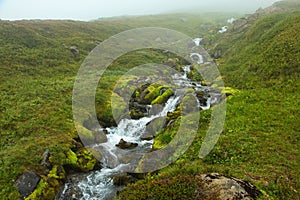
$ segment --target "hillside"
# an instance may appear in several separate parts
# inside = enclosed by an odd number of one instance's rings
[[[299,180],[300,156],[299,148],[300,142],[299,116],[300,80],[299,74],[300,66],[300,40],[299,36],[300,20],[299,3],[296,1],[278,2],[265,10],[259,10],[254,14],[238,19],[222,37],[218,36],[212,40],[207,39],[206,43],[220,70],[227,87],[238,89],[227,101],[227,110],[225,128],[217,144],[212,152],[202,160],[198,160],[198,150],[202,142],[205,131],[199,130],[199,134],[187,153],[173,165],[163,170],[158,174],[145,180],[129,186],[120,194],[120,199],[133,198],[151,198],[154,190],[158,194],[164,193],[163,197],[171,196],[175,193],[182,193],[178,197],[186,198],[194,195],[194,189],[190,191],[186,188],[194,187],[197,181],[194,177],[202,173],[217,172],[247,180],[255,184],[264,193],[259,199],[298,199],[300,184]],[[203,128],[207,127],[209,112],[201,112],[201,121]],[[172,128],[163,129],[164,138],[172,137]],[[175,184],[184,180],[180,185],[191,185],[180,187]],[[171,189],[165,192],[160,187]],[[177,177],[179,173],[185,177]]]
[[[74,81],[78,70],[82,62],[89,52],[101,42],[109,37],[122,31],[137,27],[154,26],[169,27],[186,33],[194,37],[199,37],[198,33],[207,34],[218,29],[233,14],[220,14],[212,19],[208,14],[199,15],[195,14],[175,14],[173,15],[134,17],[129,21],[125,19],[113,18],[91,22],[67,21],[44,21],[40,20],[28,21],[0,21],[0,66],[1,70],[0,81],[1,94],[0,99],[0,130],[1,135],[0,148],[0,161],[1,165],[0,174],[0,198],[17,199],[19,195],[16,189],[13,185],[16,179],[26,170],[30,170],[40,174],[48,173],[48,169],[40,165],[44,152],[48,149],[50,153],[50,159],[53,165],[66,165],[70,164],[68,153],[72,154],[82,148],[73,124],[72,107],[72,93]],[[160,63],[168,58],[158,52],[150,50],[123,56],[113,67],[112,73],[116,75],[138,64],[153,62]],[[114,79],[111,74],[108,83],[109,87],[100,89],[97,95],[99,119],[107,123],[112,123],[111,115],[107,103],[111,87],[114,83]],[[74,47],[79,51],[78,55],[71,52],[69,48]],[[201,28],[201,24],[207,25]]]
[[[199,159],[198,155],[209,121],[211,110],[201,111],[201,126],[195,140],[187,152],[177,162],[155,174],[149,174],[141,180],[129,185],[119,194],[118,199],[145,199],[155,192],[153,199],[169,198],[171,194],[176,194],[177,199],[192,198],[197,188],[197,175],[214,172],[246,180],[255,185],[262,193],[261,199],[298,199],[300,190],[299,174],[300,162],[300,132],[299,125],[300,83],[299,79],[300,65],[300,16],[299,3],[295,1],[288,1],[275,4],[271,7],[240,18],[231,25],[226,33],[219,34],[218,30],[225,24],[227,19],[239,15],[229,14],[181,14],[137,17],[100,19],[92,22],[66,21],[0,21],[0,112],[0,132],[1,136],[0,147],[0,199],[19,199],[19,194],[14,185],[15,180],[27,169],[42,176],[45,181],[39,184],[40,193],[36,192],[30,199],[52,199],[65,178],[57,172],[63,165],[63,170],[88,171],[94,168],[75,161],[83,157],[89,161],[93,161],[90,154],[83,150],[73,123],[72,108],[72,90],[77,71],[84,59],[95,46],[109,37],[122,31],[137,27],[154,26],[164,27],[180,31],[192,37],[204,37],[203,43],[215,59],[227,87],[233,88],[233,95],[227,98],[227,110],[225,128],[214,150],[205,159]],[[136,65],[153,62],[162,63],[170,59],[175,59],[176,55],[166,55],[154,50],[143,50],[120,57],[107,72],[107,84],[97,89],[97,114],[100,122],[107,125],[114,124],[110,111],[109,100],[110,91],[119,75]],[[172,127],[165,127],[155,142],[163,144],[172,138],[172,130],[178,128],[178,122]],[[46,149],[50,151],[50,161],[54,168],[48,169],[40,164]],[[70,47],[80,50],[78,55],[71,52]]]

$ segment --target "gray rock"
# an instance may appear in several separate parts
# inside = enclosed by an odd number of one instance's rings
[[[69,49],[75,58],[76,57],[80,54],[78,53],[80,53],[76,46],[71,46]]]
[[[196,178],[200,178],[204,183],[205,184],[207,189],[208,189],[207,193],[211,193],[209,192],[215,193],[215,192],[219,193],[219,197],[220,199],[233,200],[237,199],[240,200],[248,200],[255,199],[261,195],[261,193],[256,187],[245,181],[232,177],[226,177],[221,175],[217,173],[213,173],[209,174],[204,174],[196,177]]]
[[[20,194],[20,198],[23,199],[28,196],[34,191],[37,186],[38,182],[40,181],[40,177],[36,174],[35,173],[30,171],[26,171],[17,179],[14,185],[18,190]]]

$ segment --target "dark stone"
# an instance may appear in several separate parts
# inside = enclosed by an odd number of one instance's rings
[[[20,194],[21,199],[23,199],[28,196],[34,191],[37,186],[38,182],[40,181],[40,177],[36,174],[35,173],[30,171],[26,171],[17,179],[14,185],[18,190]]]
[[[147,133],[143,134],[140,138],[142,140],[150,141],[151,140],[154,138],[153,134]]]
[[[137,143],[127,142],[125,140],[121,139],[119,143],[115,145],[121,149],[132,149],[138,146],[138,144]]]
[[[94,167],[93,170],[101,170],[103,168],[101,162],[97,162]]]

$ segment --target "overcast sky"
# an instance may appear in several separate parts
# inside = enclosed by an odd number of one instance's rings
[[[87,20],[96,19],[102,17],[107,17],[125,15],[134,15],[155,14],[174,11],[186,10],[190,9],[202,11],[229,11],[248,12],[252,12],[261,7],[265,7],[270,5],[277,0],[0,0],[0,19],[16,20],[19,19],[62,19]]]

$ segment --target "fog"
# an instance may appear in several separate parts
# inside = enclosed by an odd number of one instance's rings
[[[269,6],[277,0],[198,0],[83,0],[6,0],[0,0],[0,19],[10,20],[27,19],[62,19],[85,20],[83,21],[91,20],[103,17],[107,17],[127,15],[143,15],[185,11],[212,12],[218,11],[229,12],[250,13],[261,7],[265,7]]]

